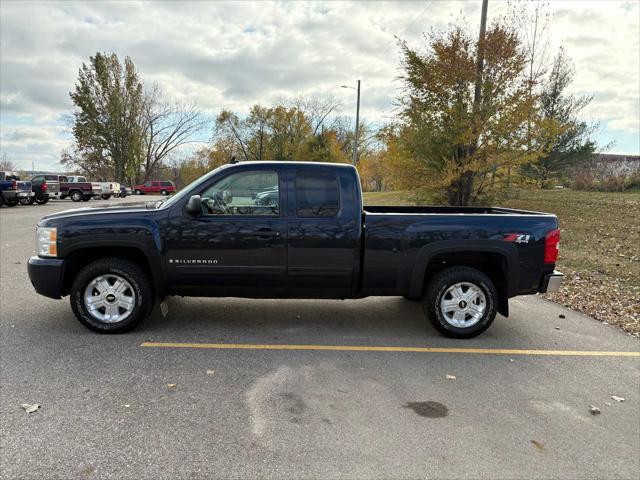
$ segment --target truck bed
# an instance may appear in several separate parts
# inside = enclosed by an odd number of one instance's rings
[[[542,212],[531,211],[499,207],[477,207],[469,206],[465,207],[449,206],[370,206],[368,205],[364,207],[364,213],[389,214],[445,214],[449,215],[462,214],[498,214],[503,215],[507,214],[522,215],[547,215]]]

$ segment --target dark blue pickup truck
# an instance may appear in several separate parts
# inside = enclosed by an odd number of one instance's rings
[[[267,298],[360,298],[368,296],[402,296],[423,302],[426,317],[445,335],[464,339],[477,335],[489,327],[497,312],[508,316],[508,299],[515,296],[556,290],[563,276],[555,270],[559,241],[558,218],[550,214],[501,208],[467,207],[363,207],[361,189],[356,169],[348,165],[299,162],[247,162],[220,167],[189,185],[174,197],[138,205],[72,210],[43,217],[37,228],[37,254],[28,261],[29,276],[37,292],[54,299],[69,295],[74,313],[85,326],[100,333],[125,332],[151,313],[155,301],[170,295]],[[260,188],[276,200],[258,203]]]
[[[12,207],[29,200],[35,196],[33,195],[31,182],[26,181],[21,181],[17,173],[10,171],[0,171],[0,206],[5,205],[9,207]]]

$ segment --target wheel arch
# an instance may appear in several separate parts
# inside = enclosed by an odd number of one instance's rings
[[[514,296],[517,290],[519,269],[517,248],[512,244],[499,241],[492,242],[471,240],[454,241],[438,242],[424,246],[419,252],[413,267],[409,295],[417,297],[423,295],[431,277],[445,268],[456,266],[465,266],[474,268],[486,274],[496,286],[499,295],[498,304],[498,312],[508,317],[508,298]]]
[[[148,275],[151,283],[156,293],[160,295],[164,295],[164,283],[159,271],[160,265],[149,258],[144,248],[138,245],[94,245],[82,248],[78,248],[64,254],[64,270],[62,276],[62,295],[68,295],[74,278],[82,268],[92,262],[105,258],[120,258],[128,260],[142,268]]]

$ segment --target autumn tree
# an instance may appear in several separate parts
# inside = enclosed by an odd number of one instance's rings
[[[269,107],[254,105],[245,118],[236,113],[228,110],[222,110],[216,118],[213,137],[213,149],[225,149],[228,158],[234,155],[240,160],[248,161],[263,160],[282,160],[341,161],[345,159],[346,148],[338,117],[334,115],[339,105],[332,99],[319,99],[308,97],[299,97],[291,102],[278,104]]]
[[[410,159],[412,175],[407,186],[419,190],[436,190],[450,205],[466,205],[482,201],[496,186],[496,176],[507,169],[526,163],[536,157],[538,152],[528,148],[527,121],[535,116],[536,103],[529,93],[526,68],[526,56],[515,26],[497,20],[487,31],[482,42],[474,39],[462,24],[453,25],[448,31],[427,35],[428,43],[424,53],[412,48],[405,42],[400,43],[402,56],[400,77],[404,84],[404,90],[398,100],[400,106],[398,140],[404,155]],[[480,44],[484,53],[484,69],[480,79],[481,91],[480,101],[474,105],[474,88],[476,80],[476,60]]]

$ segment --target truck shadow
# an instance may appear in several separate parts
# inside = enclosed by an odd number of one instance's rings
[[[196,341],[216,343],[250,342],[277,343],[336,343],[340,344],[357,343],[391,345],[415,344],[436,339],[447,340],[434,329],[424,315],[421,302],[412,302],[400,297],[373,297],[357,300],[275,300],[224,298],[217,299],[176,297],[168,300],[169,313],[164,318],[157,308],[152,316],[134,331],[154,341]]]

